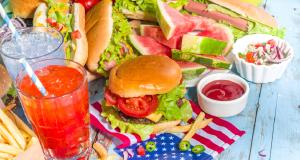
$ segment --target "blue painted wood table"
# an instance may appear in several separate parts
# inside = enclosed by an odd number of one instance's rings
[[[236,125],[241,129],[246,131],[246,134],[235,143],[223,152],[217,159],[224,160],[300,160],[300,53],[300,0],[265,0],[263,3],[263,7],[276,18],[280,26],[286,27],[286,40],[293,46],[295,53],[295,57],[281,79],[269,84],[259,84],[249,83],[251,89],[247,106],[243,112],[236,116],[225,119]],[[103,79],[92,83],[90,86],[91,89],[98,88],[98,93],[92,93],[91,101],[98,100],[102,93],[101,88],[103,85]],[[98,141],[103,143],[103,135],[94,129],[93,132],[94,141]],[[195,88],[190,88],[188,94],[188,96],[196,102],[196,93]],[[94,151],[90,159],[96,159],[96,155]],[[19,107],[17,112],[21,112]]]
[[[243,112],[236,116],[225,119],[246,131],[246,134],[235,143],[223,152],[217,159],[224,160],[300,160],[300,53],[300,0],[265,0],[263,3],[263,7],[277,19],[279,26],[282,26],[286,28],[286,40],[293,46],[295,53],[295,57],[281,79],[272,83],[264,84],[259,84],[249,83],[251,89],[247,106]],[[190,88],[188,94],[189,97],[196,101],[196,92],[195,88]],[[102,137],[99,132],[98,137]]]

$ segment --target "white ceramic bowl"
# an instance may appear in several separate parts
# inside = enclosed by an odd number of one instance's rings
[[[231,52],[233,54],[234,60],[238,73],[244,78],[255,83],[265,83],[272,82],[278,79],[282,76],[288,65],[292,59],[294,54],[292,47],[288,44],[288,42],[284,40],[274,36],[263,34],[251,34],[253,35],[248,35],[241,38],[236,41]],[[274,39],[281,50],[290,54],[286,60],[278,64],[266,65],[258,65],[251,63],[246,62],[243,58],[239,58],[238,53],[244,53],[246,50],[248,45],[252,43],[266,42],[267,41],[271,39]]]
[[[245,107],[247,103],[249,92],[249,86],[247,82],[243,79],[236,75],[229,73],[217,73],[215,74],[209,75],[201,80],[200,81],[197,86],[197,92],[198,102],[202,110],[207,113],[218,117],[227,117],[236,115],[240,113]],[[202,93],[202,89],[209,83],[216,80],[229,80],[238,84],[244,89],[244,94],[240,97],[236,99],[229,101],[220,101],[209,98]]]

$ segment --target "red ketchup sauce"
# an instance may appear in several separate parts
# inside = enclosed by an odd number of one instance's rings
[[[216,80],[206,84],[206,86],[202,89],[202,93],[209,98],[220,101],[228,101],[236,99],[241,97],[244,93],[245,92],[241,85],[238,84],[229,80]]]

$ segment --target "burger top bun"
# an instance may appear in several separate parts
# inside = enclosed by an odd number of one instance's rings
[[[178,64],[174,61],[168,57],[164,56],[152,55],[147,55],[145,56],[140,56],[136,58],[127,61],[113,68],[110,73],[109,82],[109,88],[111,92],[118,95],[122,97],[135,97],[147,95],[163,94],[168,92],[180,84],[182,76],[181,70]]]

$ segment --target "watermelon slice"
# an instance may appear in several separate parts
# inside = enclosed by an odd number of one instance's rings
[[[156,16],[159,24],[162,29],[163,32],[166,39],[168,40],[172,37],[175,36],[179,36],[184,34],[193,30],[195,26],[195,24],[185,16],[182,14],[177,10],[169,6],[167,5],[169,4],[164,3],[160,0],[157,0],[157,9]]]
[[[219,69],[229,69],[231,65],[231,64],[229,61],[228,62],[224,56],[208,56],[193,54],[189,53],[185,53],[178,50],[172,50],[172,58],[176,60],[178,60],[194,62],[204,65],[208,67]]]
[[[217,55],[222,55],[223,52],[227,44],[225,41],[222,41],[215,39],[207,37],[197,36],[187,34],[185,35],[184,35],[182,40],[182,44],[181,51],[191,53],[198,54]]]
[[[143,36],[134,35],[130,35],[129,38],[129,39],[132,44],[136,49],[136,50],[140,52],[140,54],[145,55],[158,55],[171,56],[171,49],[159,43],[153,39],[149,37]]]
[[[199,36],[203,36],[213,38],[219,40],[228,42],[225,48],[223,53],[226,55],[227,54],[228,54],[231,49],[234,42],[234,36],[231,30],[231,29],[226,26],[222,24],[215,23],[206,28],[202,27],[204,28],[197,34]]]
[[[200,64],[192,62],[182,61],[177,61],[177,62],[181,68],[183,77],[186,80],[190,80],[196,78],[203,73],[206,69],[206,67]]]
[[[174,36],[168,40],[165,37],[160,27],[156,25],[141,25],[140,28],[140,32],[142,36],[146,36],[150,37],[154,39],[160,43],[166,46],[167,46],[172,49],[180,49],[181,45],[182,36]]]

